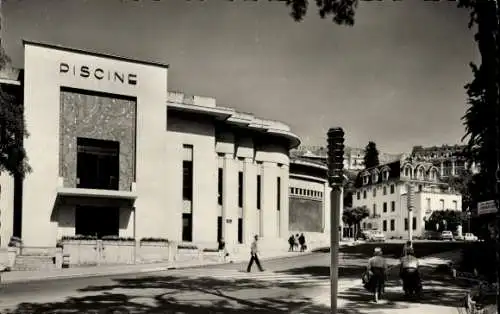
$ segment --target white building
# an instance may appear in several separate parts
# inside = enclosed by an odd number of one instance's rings
[[[425,221],[429,218],[433,211],[451,209],[461,211],[462,198],[460,194],[448,190],[448,186],[440,181],[439,169],[430,163],[420,162],[416,163],[397,161],[368,169],[359,173],[356,179],[356,191],[353,197],[353,207],[366,206],[370,212],[370,216],[362,221],[362,229],[377,229],[382,231],[386,234],[386,238],[392,238],[407,237],[409,225],[407,202],[407,184],[412,184],[415,188],[415,206],[412,215],[413,236],[421,236],[425,228]]]
[[[26,41],[24,45],[24,69],[18,77],[0,80],[3,87],[19,97],[24,108],[26,125],[30,136],[23,141],[33,171],[23,180],[11,177],[6,173],[0,174],[0,246],[5,248],[11,236],[21,237],[25,251],[39,252],[53,249],[61,238],[80,235],[101,238],[108,236],[133,239],[160,238],[179,243],[185,242],[203,246],[214,246],[222,236],[228,244],[247,246],[255,235],[261,236],[263,245],[285,242],[291,232],[304,232],[323,237],[329,235],[329,188],[326,182],[326,168],[322,165],[294,162],[290,171],[289,150],[298,146],[301,140],[284,123],[259,118],[230,108],[218,106],[214,98],[193,96],[167,91],[168,66],[46,44]],[[314,208],[315,216],[309,217],[309,204]],[[310,219],[309,223],[302,223],[296,219]],[[293,207],[289,214],[289,196]]]

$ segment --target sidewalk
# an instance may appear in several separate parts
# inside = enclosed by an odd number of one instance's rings
[[[33,271],[19,271],[5,272],[0,274],[0,283],[6,284],[11,283],[72,278],[87,277],[94,277],[114,275],[121,275],[139,273],[144,273],[165,271],[171,269],[188,268],[227,264],[229,262],[220,261],[216,256],[207,256],[200,260],[176,261],[158,263],[123,265],[106,265],[83,267],[76,267],[49,271],[45,270]],[[259,257],[263,260],[268,260],[298,256],[302,256],[306,254],[313,254],[312,250],[305,252],[291,252],[280,250],[266,251]],[[238,263],[247,262],[249,257],[249,250],[243,249],[237,254],[232,256],[232,263]],[[341,246],[350,244],[342,242]]]
[[[400,308],[383,309],[379,308],[384,304],[380,303],[375,310],[376,313],[400,313],[402,310],[405,313],[437,313],[442,314],[453,313],[457,314],[457,309],[446,307],[427,304],[404,304],[405,306],[404,311]],[[419,259],[421,266],[437,267],[439,265],[447,264],[451,262],[455,263],[461,258],[460,251],[450,251],[424,257]],[[350,278],[348,279],[340,279],[338,283],[338,294],[341,295],[349,292],[350,289],[362,287],[361,278]],[[314,304],[330,307],[330,287],[323,287],[320,291],[316,291],[316,295],[313,299]],[[389,271],[398,271],[395,266],[399,265],[399,261],[395,259],[388,259]],[[344,308],[352,302],[339,296],[338,299],[338,308],[340,309]],[[360,309],[359,313],[370,313],[370,311],[361,311]]]

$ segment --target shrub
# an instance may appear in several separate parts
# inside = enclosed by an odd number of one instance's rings
[[[179,244],[178,247],[178,249],[195,250],[199,249],[198,248],[196,245],[184,244]]]
[[[169,242],[168,239],[164,238],[154,238],[151,237],[147,238],[143,238],[139,241],[142,242],[158,242],[167,243]]]

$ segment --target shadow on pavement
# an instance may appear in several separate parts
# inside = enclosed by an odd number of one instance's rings
[[[307,267],[293,268],[281,271],[277,271],[278,273],[282,273],[296,275],[308,275],[316,277],[325,277],[329,278],[330,274],[330,266],[305,266]],[[366,270],[366,265],[347,265],[345,266],[339,266],[338,273],[339,271],[339,277],[344,278],[361,278],[362,273]]]
[[[209,278],[195,278],[167,276],[155,276],[130,279],[116,279],[115,284],[106,286],[90,286],[79,290],[81,296],[68,298],[60,302],[46,303],[21,303],[14,309],[1,311],[2,314],[15,314],[28,313],[32,314],[51,313],[65,314],[72,313],[82,313],[86,314],[107,313],[119,314],[124,313],[266,313],[289,313],[301,308],[307,307],[307,313],[329,313],[329,308],[323,305],[317,305],[309,298],[293,293],[293,288],[300,288],[301,284],[284,284],[254,280],[236,280],[232,281]],[[277,287],[288,288],[290,293],[273,297],[272,289]],[[262,291],[255,289],[268,289]]]
[[[386,309],[404,309],[412,306],[425,305],[431,305],[454,308],[456,309],[463,306],[464,299],[466,291],[464,288],[454,285],[449,282],[435,280],[425,277],[423,280],[423,292],[420,298],[409,298],[405,297],[399,280],[391,280],[386,283],[386,292],[384,296],[384,301],[378,304],[371,302],[372,298],[368,291],[360,286],[348,289],[348,290],[339,294],[339,298],[346,301],[344,307],[346,310],[353,309],[361,312]]]

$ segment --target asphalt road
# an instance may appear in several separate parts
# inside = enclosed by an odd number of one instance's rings
[[[317,292],[329,287],[329,271],[330,257],[328,253],[315,253],[291,258],[263,261],[264,272],[260,272],[255,264],[251,273],[245,272],[247,264],[231,264],[185,269],[172,270],[147,274],[125,275],[101,277],[65,279],[24,283],[11,283],[0,287],[0,313],[191,313],[230,312],[261,313],[289,313],[311,304],[311,299]],[[340,273],[344,281],[351,276],[358,280],[367,259],[342,255]],[[318,313],[326,311],[323,306]]]
[[[13,283],[0,286],[0,314],[23,313],[29,314],[48,313],[68,314],[73,313],[261,313],[329,313],[329,271],[330,257],[328,253],[315,254],[267,261],[263,261],[264,272],[259,272],[255,264],[251,273],[245,272],[246,264],[231,264],[165,271],[161,272],[101,277],[66,279],[25,283]],[[366,259],[356,254],[341,254],[339,269],[339,304],[346,308],[338,313],[358,314],[363,313],[410,313],[414,310],[422,312],[444,314],[459,302],[451,284],[434,283],[425,287],[429,292],[424,304],[413,305],[402,299],[400,289],[394,280],[387,289],[392,301],[376,305],[371,304],[369,296],[360,285],[360,275],[366,264]],[[441,306],[444,301],[450,302],[445,307]]]

